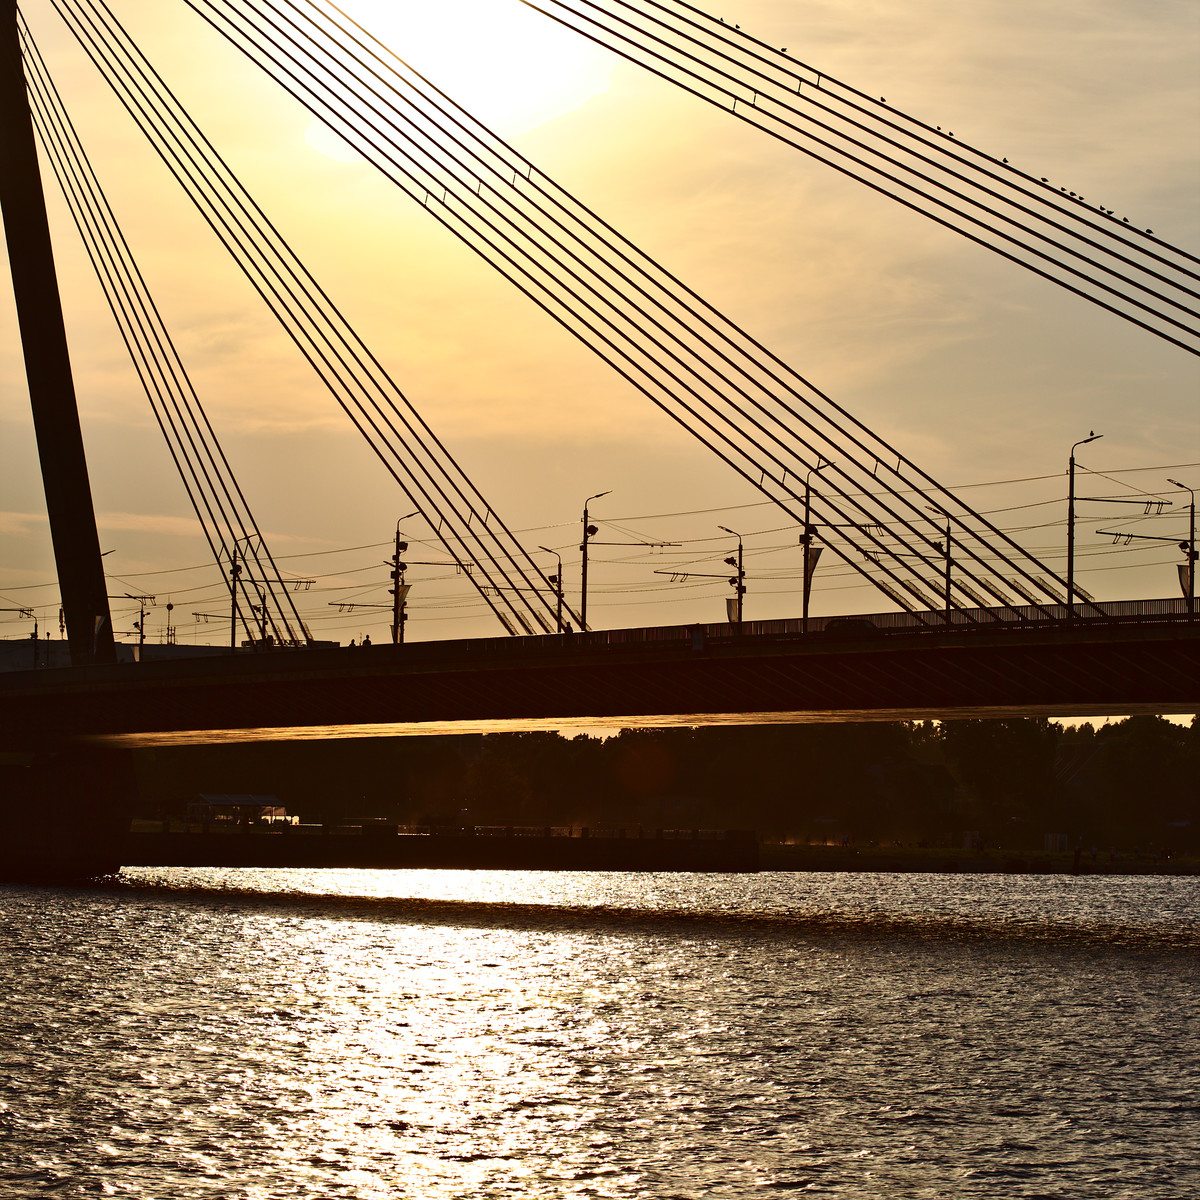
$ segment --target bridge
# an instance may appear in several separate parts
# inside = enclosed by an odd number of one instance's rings
[[[576,727],[1089,714],[1187,712],[1200,703],[1200,622],[1191,619],[1182,600],[1106,604],[1104,613],[1066,625],[1030,609],[1004,615],[980,609],[957,626],[941,626],[896,613],[814,620],[806,633],[799,619],[345,648],[292,650],[0,675],[0,737],[16,748],[66,738],[116,747],[199,744],[231,741]]]
[[[247,502],[16,0],[0,0],[0,195],[72,665],[0,678],[0,738],[9,749],[66,745],[108,749],[253,737],[352,736],[461,727],[507,729],[593,725],[1187,711],[1198,702],[1194,492],[1177,600],[1098,602],[1075,579],[1075,447],[1068,472],[1067,567],[1061,574],[748,334],[326,0],[183,0],[385,177],[793,523],[803,557],[803,615],[791,621],[744,621],[742,544],[729,563],[730,623],[601,631],[587,623],[588,508],[582,521],[583,589],[577,605],[516,536],[260,208],[104,0],[49,0],[83,51],[422,520],[449,564],[464,572],[506,636],[405,645],[406,562],[399,534],[392,562],[393,645],[337,648],[317,644]],[[1157,236],[968,144],[683,3],[542,1],[529,7],[838,172],[1156,340],[1170,353],[1200,355],[1200,259]],[[232,642],[242,634],[254,653],[118,665],[42,188],[38,143],[72,215],[228,593]],[[809,615],[811,582],[822,556],[871,585],[888,610],[835,619]]]

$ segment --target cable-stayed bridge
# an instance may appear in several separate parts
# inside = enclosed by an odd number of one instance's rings
[[[863,660],[881,664],[909,638],[992,645],[993,658],[1024,644],[1080,646],[1124,642],[1143,624],[1146,642],[1191,645],[1190,610],[1121,613],[1096,602],[1073,581],[1039,559],[727,317],[327,0],[183,0],[426,212],[800,527],[808,572],[822,553],[864,579],[908,625],[866,640]],[[1200,354],[1200,261],[1158,236],[921,122],[678,0],[545,2],[530,6],[765,133],[1071,293],[1167,344],[1163,352]],[[146,284],[29,27],[9,0],[4,3],[4,212],[72,656],[79,668],[109,668],[114,646],[44,214],[33,134],[61,188],[213,555],[228,582],[233,613],[249,642],[295,650],[266,667],[207,663],[209,697],[260,671],[297,683],[318,661],[299,613]],[[508,663],[554,659],[560,668],[598,679],[588,655],[617,653],[611,634],[561,635],[561,579],[554,585],[250,194],[104,0],[49,0],[108,86],[354,426],[515,643],[511,652],[481,641],[476,651]],[[1111,686],[1051,683],[1036,654],[1022,659],[1029,687],[996,686],[991,708],[1020,711],[1178,706],[1184,693],[1159,670],[1161,688],[1134,686],[1127,651],[1105,657]],[[556,702],[566,676],[497,719],[590,715],[616,718],[725,711],[687,701],[707,671],[693,666],[678,676],[694,681],[623,709],[609,701]],[[845,647],[816,627],[767,633],[744,627],[707,636],[693,664],[768,646],[781,657],[845,661]],[[734,712],[873,712],[872,705],[805,692],[802,703],[764,682],[742,685]],[[909,709],[941,713],[989,708],[978,688],[933,694],[911,666]],[[134,687],[97,685],[111,711],[201,668],[142,664]],[[651,674],[686,640],[629,634],[620,653],[643,653]],[[453,662],[458,651],[402,648],[371,663],[399,676],[423,654]],[[461,705],[439,708],[437,719],[487,717],[460,687]],[[27,695],[93,690],[64,674]],[[276,711],[231,724],[280,728]],[[104,722],[79,716],[79,732],[99,732]],[[895,689],[881,712],[906,708]],[[396,719],[369,705],[371,722]],[[336,712],[300,724],[331,725]],[[568,602],[566,621],[584,625]]]

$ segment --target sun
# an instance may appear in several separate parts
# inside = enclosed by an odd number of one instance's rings
[[[516,0],[366,0],[340,0],[339,7],[458,103],[499,134],[511,139],[577,108],[609,88],[613,57]],[[309,145],[330,157],[346,160],[357,156],[338,136],[316,120],[305,135]]]

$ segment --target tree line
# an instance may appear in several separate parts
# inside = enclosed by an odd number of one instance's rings
[[[961,846],[970,833],[985,845],[1014,850],[1041,849],[1047,835],[1066,836],[1073,845],[1189,852],[1200,844],[1200,722],[1182,725],[1156,717],[1134,717],[1104,725],[1067,727],[1046,719],[737,726],[627,730],[608,738],[545,732],[174,748],[143,755],[139,763],[142,811],[183,815],[187,801],[203,791],[272,794],[305,821],[331,822],[380,817],[403,824],[749,828],[767,840]]]

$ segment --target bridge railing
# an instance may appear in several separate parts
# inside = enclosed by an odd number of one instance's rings
[[[1065,625],[1067,613],[1065,604],[1002,606],[952,610],[948,618],[944,611],[896,612],[810,617],[806,634],[801,617],[730,623],[707,623],[591,631],[567,635],[545,634],[513,638],[472,639],[455,642],[409,643],[404,650],[406,655],[454,656],[496,658],[525,655],[537,649],[678,645],[686,642],[696,646],[740,640],[807,637],[822,640],[897,635],[986,632],[1021,631]],[[1078,628],[1154,622],[1183,622],[1189,618],[1185,599],[1078,602],[1073,620]]]
[[[379,655],[402,654],[407,662],[525,658],[532,652],[571,652],[579,650],[644,646],[680,647],[689,644],[694,648],[750,640],[796,639],[845,640],[918,634],[1027,632],[1039,628],[1064,627],[1067,615],[1065,604],[1040,606],[1001,606],[945,611],[896,612],[810,617],[806,633],[800,617],[731,623],[707,623],[590,631],[586,633],[480,638],[355,648],[307,649],[277,648],[272,654],[353,654],[369,659]],[[1186,623],[1189,619],[1186,600],[1182,598],[1078,603],[1074,618],[1076,629],[1147,623]]]
[[[680,642],[706,643],[744,638],[799,637],[831,638],[920,633],[1020,631],[1064,624],[1068,616],[1065,604],[1042,606],[1002,606],[952,610],[948,615],[944,611],[897,612],[809,617],[806,634],[801,617],[742,622],[740,626],[729,623],[697,624],[594,631],[572,637],[581,644],[617,646]],[[1187,603],[1183,598],[1077,603],[1074,619],[1076,626],[1092,627],[1155,621],[1179,621],[1188,619]],[[539,636],[536,641],[551,645],[557,640],[557,635]],[[519,639],[527,645],[531,639]]]

